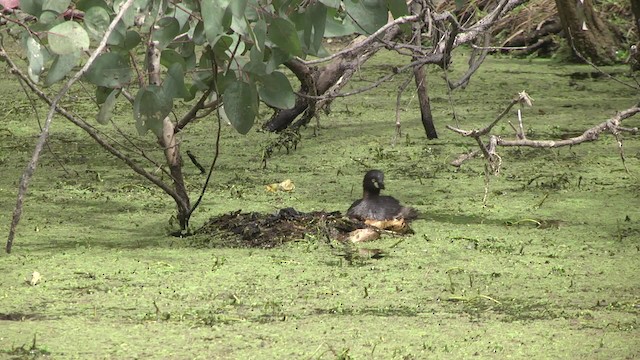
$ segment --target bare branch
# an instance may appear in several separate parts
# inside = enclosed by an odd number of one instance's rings
[[[388,23],[369,36],[367,36],[365,40],[357,43],[350,47],[344,49],[338,52],[327,57],[314,60],[306,61],[296,58],[297,59],[304,62],[306,65],[310,65],[317,64],[329,61],[334,59],[338,57],[342,57],[351,53],[357,52],[359,48],[365,47],[376,41],[379,36],[387,32],[387,30],[394,26],[397,26],[403,24],[420,20],[420,15],[410,15],[408,16],[400,17]]]
[[[533,140],[525,139],[507,140],[499,138],[497,144],[501,146],[523,146],[539,148],[554,148],[575,145],[585,142],[594,141],[598,139],[600,134],[606,131],[612,132],[625,130],[633,134],[637,134],[640,130],[637,128],[623,128],[619,127],[620,122],[640,112],[640,107],[635,106],[618,113],[617,115],[587,130],[582,134],[578,136],[566,139],[558,140]]]
[[[70,78],[64,85],[52,101],[49,111],[35,148],[31,159],[21,178],[16,205],[14,210],[5,252],[10,253],[16,229],[21,217],[22,207],[27,190],[29,181],[35,170],[40,154],[48,136],[53,117],[57,110],[57,104],[66,94],[74,83],[82,77],[107,45],[107,40],[126,11],[132,4],[134,0],[128,0],[121,5],[118,12],[106,30],[104,36],[83,67]],[[3,46],[2,48],[0,56],[7,56]]]
[[[530,140],[525,137],[523,124],[520,112],[518,112],[519,128],[517,129],[513,124],[509,123],[516,133],[517,139],[504,139],[499,136],[494,135],[490,136],[490,142],[488,146],[484,145],[481,136],[486,135],[508,111],[512,106],[519,102],[531,105],[531,99],[527,96],[525,92],[521,92],[493,122],[481,130],[465,130],[448,126],[446,128],[463,136],[474,138],[479,146],[479,150],[475,150],[469,153],[461,155],[450,163],[452,165],[458,167],[468,160],[473,158],[482,153],[494,171],[498,171],[501,160],[495,149],[499,146],[522,146],[538,148],[553,148],[576,145],[584,142],[588,142],[597,140],[600,134],[606,131],[610,132],[616,137],[618,148],[623,164],[627,170],[620,133],[625,131],[636,135],[640,132],[638,128],[628,128],[620,126],[622,121],[640,112],[640,104],[620,112],[613,117],[583,132],[581,135],[567,139],[557,140]]]
[[[532,106],[532,100],[526,92],[522,91],[510,103],[503,111],[494,121],[484,128],[480,130],[464,130],[455,128],[449,125],[446,126],[448,129],[458,133],[464,136],[477,137],[485,135],[490,132],[495,125],[505,116],[514,105],[520,103],[523,105]]]

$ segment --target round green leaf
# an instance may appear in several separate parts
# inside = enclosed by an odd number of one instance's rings
[[[161,50],[171,43],[175,37],[179,34],[180,26],[178,20],[173,17],[164,17],[157,22],[155,29],[152,35],[152,40],[158,41],[158,48]]]
[[[321,0],[319,1],[328,7],[334,8],[338,8],[340,5],[340,0]]]
[[[295,103],[295,95],[288,79],[283,73],[276,71],[260,78],[261,85],[258,89],[258,92],[262,101],[273,107],[281,109],[289,109],[294,107]]]
[[[166,77],[162,85],[165,95],[170,98],[182,98],[188,100],[191,98],[191,93],[187,89],[184,82],[184,69],[182,65],[178,63],[174,63],[169,67],[167,72]]]
[[[84,21],[88,32],[94,40],[101,40],[103,36],[111,21],[110,15],[108,11],[104,8],[99,6],[95,6],[88,9],[85,13]]]
[[[83,11],[86,13],[90,8],[97,6],[102,7],[106,9],[109,7],[105,1],[103,0],[80,0],[75,2],[75,6],[77,10]],[[85,13],[85,18],[86,18],[86,14]]]
[[[172,98],[166,96],[162,87],[151,85],[146,88],[140,89],[134,101],[133,107],[136,124],[137,129],[140,135],[144,135],[148,130],[152,130],[156,136],[161,136],[164,118],[170,114],[173,104]]]
[[[372,34],[387,23],[388,17],[388,10],[385,2],[377,0],[363,0],[359,1],[343,1],[350,18],[354,19],[356,31],[363,34]]]
[[[48,72],[45,81],[45,86],[49,86],[63,79],[74,67],[78,65],[80,58],[80,52],[73,53],[64,55],[57,55],[54,59],[53,63]]]
[[[269,25],[267,33],[269,40],[285,51],[296,56],[303,56],[302,47],[293,23],[283,18],[275,18]]]
[[[44,61],[45,63],[44,54],[44,50],[41,44],[33,37],[26,38],[27,57],[29,62],[28,75],[32,81],[38,83],[40,75],[44,69]]]
[[[230,0],[209,0],[201,2],[201,13],[204,24],[204,32],[209,44],[213,46],[217,41],[226,31],[230,26],[232,18],[231,9],[229,9],[229,4]]]
[[[101,54],[88,70],[85,76],[87,80],[96,85],[105,87],[116,88],[123,87],[131,81],[131,72],[129,63],[126,57],[114,52]]]
[[[237,81],[227,86],[224,92],[223,99],[225,112],[233,127],[241,134],[247,134],[252,127],[254,123],[258,110],[257,92],[254,84],[250,84],[242,81]]]
[[[44,0],[43,2],[42,9],[44,10],[48,10],[56,12],[59,14],[63,13],[69,6],[71,2],[71,0]]]
[[[49,44],[52,52],[60,55],[64,55],[74,53],[88,49],[90,44],[90,40],[88,35],[84,28],[79,24],[73,21],[67,21],[52,27],[48,34]]]
[[[44,0],[20,0],[20,6],[21,10],[36,17],[39,17],[42,11],[43,4]]]
[[[117,96],[121,91],[117,89],[113,89],[109,94],[102,105],[101,103],[100,109],[96,117],[97,122],[104,125],[108,123],[112,116],[117,100]]]

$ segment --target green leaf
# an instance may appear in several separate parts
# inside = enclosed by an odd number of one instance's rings
[[[111,118],[113,114],[113,111],[117,102],[117,97],[121,91],[118,89],[112,89],[107,97],[100,107],[100,109],[96,117],[97,122],[104,125],[108,123]]]
[[[230,10],[234,18],[243,19],[244,17],[245,12],[248,0],[234,0],[229,3]]]
[[[128,8],[123,17],[122,20],[126,28],[130,27],[137,23],[140,24],[144,24],[152,20],[150,16],[148,16],[151,5],[153,5],[150,0],[134,0],[133,4]],[[122,5],[126,0],[113,0],[113,9],[116,14]]]
[[[152,130],[156,136],[162,136],[162,131],[164,118],[170,114],[173,104],[173,99],[167,96],[164,92],[163,88],[155,85],[151,85],[146,88],[140,89],[134,101],[133,108],[136,121],[136,127],[140,135],[144,135],[148,130]]]
[[[27,56],[29,63],[28,71],[28,75],[33,82],[38,83],[40,75],[44,69],[44,61],[45,63],[44,54],[45,49],[42,46],[36,39],[32,37],[28,37],[26,41]]]
[[[76,9],[83,11],[86,13],[90,8],[98,6],[98,7],[102,7],[106,9],[110,9],[104,0],[80,0],[76,2]]]
[[[107,43],[108,45],[120,47],[125,43],[127,30],[126,25],[121,21],[119,21],[116,26],[114,30],[110,34]]]
[[[255,24],[252,30],[253,37],[254,37],[255,46],[262,52],[264,52],[265,41],[266,39],[267,25],[264,19],[259,19]]]
[[[71,0],[44,0],[42,7],[42,10],[46,10],[56,12],[57,14],[61,14],[65,11],[66,11],[69,6],[71,2]]]
[[[30,14],[36,17],[38,17],[41,15],[43,6],[44,0],[20,0],[20,7],[23,12]]]
[[[72,70],[77,66],[80,60],[81,54],[78,52],[64,55],[59,55],[55,56],[54,60],[47,74],[44,84],[45,86],[49,86],[61,80]]]
[[[257,92],[254,84],[250,84],[243,81],[237,81],[232,83],[225,89],[223,97],[224,105],[224,110],[232,125],[240,134],[247,134],[252,127],[258,112]]]
[[[49,26],[50,27],[60,23],[65,20],[59,15],[61,14],[58,13],[53,11],[47,10],[43,10],[38,19],[40,24],[45,24]]]
[[[394,18],[397,18],[408,15],[409,13],[407,5],[406,0],[386,0],[388,9],[390,11]]]
[[[256,46],[253,46],[250,51],[250,61],[244,65],[243,70],[244,71],[259,75],[263,75],[266,74],[266,65],[263,60],[264,60],[264,56],[262,52],[260,52]]]
[[[181,6],[172,9],[166,14],[168,15],[175,18],[178,22],[181,30],[185,31],[185,25],[188,25],[188,22],[191,15],[190,12],[187,11]]]
[[[80,24],[73,21],[67,21],[53,27],[49,32],[48,38],[50,47],[52,52],[57,54],[62,55],[80,52],[88,49],[90,44],[90,40],[86,31]]]
[[[137,46],[142,40],[138,32],[132,30],[128,30],[125,34],[124,39],[120,44],[119,42],[119,47],[126,51],[131,50]]]
[[[395,20],[396,19],[409,14],[409,11],[407,5],[406,0],[386,0],[388,8]],[[411,24],[401,24],[400,27],[403,32],[408,33],[411,31]]]
[[[162,85],[163,90],[165,95],[170,98],[182,98],[186,100],[191,100],[191,93],[187,89],[184,82],[184,69],[181,64],[175,63],[169,67],[167,72],[166,77]]]
[[[110,14],[104,7],[95,6],[88,9],[85,13],[84,21],[88,32],[91,37],[95,40],[101,40],[103,36],[111,21]]]
[[[157,22],[154,30],[152,36],[152,40],[158,41],[158,48],[161,50],[171,43],[175,37],[179,34],[180,26],[177,20],[173,17],[164,17]]]
[[[270,52],[269,60],[268,60],[266,69],[265,73],[270,73],[278,68],[282,64],[290,59],[291,55],[282,50],[278,48],[273,48]]]
[[[352,20],[347,16],[342,18],[341,15],[336,9],[328,9],[327,14],[325,29],[325,37],[338,37],[350,35],[356,32],[355,26]]]
[[[97,86],[96,89],[95,94],[96,98],[96,102],[98,105],[103,104],[114,89],[105,87]]]
[[[262,101],[271,106],[281,109],[291,109],[295,104],[295,95],[288,79],[282,72],[275,71],[270,74],[260,77],[261,86],[258,87],[258,92]]]
[[[291,21],[283,18],[274,18],[269,25],[267,32],[267,35],[270,41],[271,41],[283,50],[295,56],[303,56],[302,47],[294,25]]]
[[[131,71],[128,59],[119,53],[111,52],[101,54],[90,67],[85,75],[88,81],[96,85],[113,88],[119,88],[128,84],[131,80]]]
[[[236,33],[244,36],[248,35],[250,31],[250,27],[248,23],[245,19],[245,12],[247,5],[247,0],[235,0],[230,2],[229,7],[232,16],[232,20],[230,26],[232,30]]]
[[[320,0],[320,2],[328,7],[333,8],[338,8],[340,4],[340,0]]]
[[[204,24],[204,29],[206,37],[210,45],[213,46],[217,41],[226,31],[230,26],[232,17],[231,14],[231,9],[229,9],[229,4],[230,0],[209,0],[201,2],[201,11]]]
[[[235,72],[231,71],[227,71],[226,73],[219,72],[216,77],[215,79],[216,83],[216,90],[220,93],[224,93],[224,92],[229,85],[236,82],[237,81],[236,77]]]
[[[362,0],[358,1],[348,0],[343,2],[346,8],[347,13],[354,19],[355,25],[358,33],[371,34],[378,30],[381,27],[385,25],[388,19],[388,11],[387,6],[384,0]]]
[[[304,32],[306,45],[307,45],[307,53],[317,56],[318,52],[322,46],[326,24],[327,12],[327,8],[319,3],[317,3],[307,8],[306,15],[308,19],[307,25]]]
[[[161,65],[165,66],[166,68],[170,68],[174,64],[180,64],[184,70],[186,68],[186,64],[185,60],[181,54],[172,49],[166,49],[162,51],[160,61]]]

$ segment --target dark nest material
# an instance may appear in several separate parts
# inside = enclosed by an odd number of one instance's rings
[[[267,214],[255,212],[244,213],[240,210],[214,217],[196,231],[195,235],[205,235],[213,240],[218,240],[227,246],[266,248],[271,248],[290,241],[300,240],[309,237],[328,242],[333,240],[349,242],[361,242],[361,230],[374,235],[371,239],[376,238],[382,233],[398,234],[412,232],[406,225],[399,231],[384,230],[357,220],[345,217],[339,212],[330,212],[318,211],[306,213],[297,211],[293,208],[284,208],[272,214]]]

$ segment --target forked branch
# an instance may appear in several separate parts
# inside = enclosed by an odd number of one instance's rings
[[[519,109],[519,124],[518,128],[511,125],[515,132],[516,139],[506,139],[497,135],[490,135],[488,140],[489,145],[485,146],[481,136],[489,134],[492,129],[508,112],[516,103],[531,105],[531,98],[523,91],[515,98],[495,120],[481,130],[467,130],[456,128],[452,126],[447,126],[448,129],[466,137],[473,137],[479,145],[479,149],[461,155],[450,163],[459,168],[464,162],[473,158],[482,153],[494,171],[497,171],[499,167],[495,160],[499,158],[496,151],[497,147],[518,146],[540,148],[555,148],[576,145],[581,143],[594,141],[598,139],[603,132],[609,132],[616,137],[618,147],[623,164],[625,159],[623,149],[620,133],[625,132],[638,135],[639,131],[637,127],[631,128],[621,126],[622,121],[635,115],[640,112],[640,104],[619,112],[614,116],[607,120],[585,131],[580,135],[566,139],[556,140],[535,140],[527,139],[524,132],[524,127]]]

